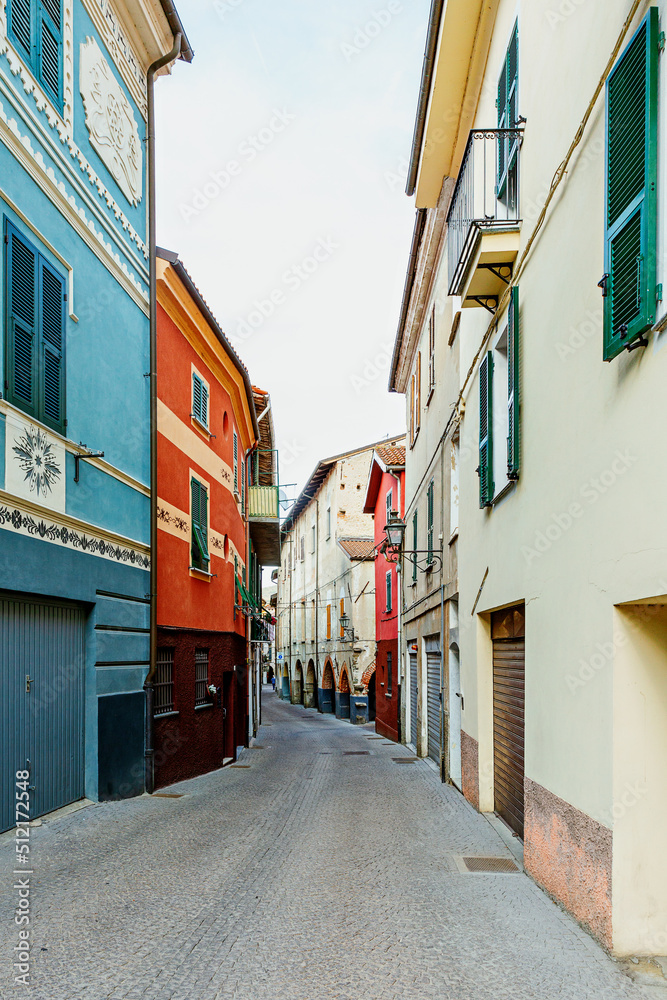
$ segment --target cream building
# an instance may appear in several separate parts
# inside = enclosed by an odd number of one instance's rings
[[[556,6],[551,0],[451,0],[433,5],[408,185],[416,197],[417,221],[390,386],[409,395],[431,309],[436,315],[436,380],[454,378],[458,383],[431,418],[422,392],[421,428],[458,441],[458,645],[460,653],[462,789],[481,811],[497,813],[523,839],[526,871],[610,950],[619,955],[667,955],[667,866],[664,862],[667,797],[667,538],[660,498],[667,477],[662,462],[667,411],[665,340],[667,132],[662,126],[667,83],[663,54],[667,5],[615,0]],[[427,470],[433,447],[408,450],[406,476],[414,494]]]
[[[373,515],[363,513],[369,470],[375,443],[320,461],[282,526],[281,566],[278,577],[277,646],[279,690],[283,698],[359,723],[374,717],[375,677],[375,597]]]

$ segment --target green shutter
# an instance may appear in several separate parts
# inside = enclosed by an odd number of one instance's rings
[[[40,293],[39,297],[41,306],[40,315],[40,413],[44,422],[58,430],[63,430],[64,422],[64,346],[65,321],[65,284],[63,278],[54,271],[47,263],[40,258],[39,265]]]
[[[413,566],[412,579],[414,583],[417,578],[417,555],[416,551],[418,548],[418,514],[416,510],[413,515],[413,549],[415,551],[412,557]]]
[[[391,571],[386,572],[386,611],[388,612],[392,610],[392,584]]]
[[[606,91],[605,280],[604,295],[604,360],[611,360],[653,324],[655,317],[656,292],[657,168],[657,118],[658,8],[653,6],[608,76]]]
[[[206,488],[194,478],[191,481],[192,503],[192,565],[198,568],[207,568],[209,561],[209,556],[207,538],[207,510],[208,500]]]
[[[209,397],[208,388],[202,382],[201,384],[201,420],[204,426],[208,428],[208,395]]]
[[[517,285],[511,289],[508,316],[508,427],[507,450],[507,469],[508,479],[515,480],[519,478],[520,456],[520,420],[519,416],[520,400],[519,328],[519,290]]]
[[[38,255],[27,242],[22,239],[8,223],[6,229],[7,244],[6,267],[7,307],[7,337],[6,346],[7,394],[9,401],[32,416],[38,415],[37,370],[37,328],[38,318],[37,287]]]
[[[192,416],[201,423],[202,399],[202,383],[198,376],[193,371],[192,378]]]
[[[238,493],[238,440],[236,431],[234,429],[233,436],[233,470],[234,488],[234,492]]]
[[[518,113],[518,21],[514,26],[509,45],[504,60],[498,83],[497,102],[497,129],[515,129]],[[507,175],[514,165],[518,146],[517,141],[508,137],[498,137],[497,196],[502,197],[507,181]]]
[[[31,0],[10,0],[8,7],[8,16],[10,36],[18,43],[19,48],[28,58],[32,58],[32,23]]]
[[[429,566],[433,561],[433,533],[434,511],[434,484],[432,480],[427,491],[427,559]]]
[[[480,508],[491,504],[495,490],[493,479],[492,403],[493,357],[490,350],[480,364],[479,374],[480,396],[479,464],[478,468],[480,493]]]

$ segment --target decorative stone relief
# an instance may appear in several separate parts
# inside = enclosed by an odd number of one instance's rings
[[[80,57],[80,89],[86,114],[86,126],[90,134],[89,140],[132,205],[137,205],[142,196],[142,152],[137,123],[133,110],[94,38],[89,37],[81,44]]]
[[[65,511],[65,449],[62,443],[43,428],[30,422],[29,418],[22,418],[13,412],[6,415],[6,449],[5,488],[7,492],[55,510]]]

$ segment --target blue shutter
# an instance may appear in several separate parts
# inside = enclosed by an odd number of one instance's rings
[[[65,323],[65,286],[63,278],[52,269],[41,257],[39,263],[40,337],[40,414],[44,422],[58,430],[63,430],[64,420],[64,347]]]
[[[61,103],[62,29],[62,14],[60,0],[37,0],[37,17],[38,31],[37,44],[38,48],[37,75],[47,91],[57,103]]]
[[[31,415],[37,416],[38,401],[37,394],[37,254],[29,244],[21,238],[11,226],[6,225],[7,245],[6,269],[7,305],[7,328],[6,348],[7,394],[9,401]]]
[[[479,372],[480,400],[479,462],[478,470],[479,478],[479,502],[481,508],[491,504],[495,491],[493,479],[492,402],[493,362],[492,352],[489,351],[481,362]]]
[[[208,388],[202,382],[201,384],[201,420],[204,426],[208,428],[208,395],[209,397]]]
[[[18,45],[19,51],[30,59],[32,58],[32,23],[31,0],[9,0],[8,9],[8,23],[10,36]]]
[[[604,360],[611,360],[653,324],[655,317],[656,289],[657,177],[658,30],[658,7],[652,7],[612,70],[607,81],[606,96],[605,275],[604,284]]]

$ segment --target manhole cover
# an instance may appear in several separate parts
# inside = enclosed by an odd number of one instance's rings
[[[417,758],[405,757],[401,757],[397,758],[392,758],[393,761],[400,764],[412,763],[416,761]]]
[[[462,859],[467,870],[471,872],[490,872],[501,873],[520,872],[519,867],[511,860],[507,858],[490,857],[464,856]]]
[[[370,751],[343,751],[343,755],[359,756],[364,755],[370,755]]]
[[[174,799],[178,798],[183,797],[183,793],[168,793],[154,792],[151,797],[168,798],[174,798]]]

